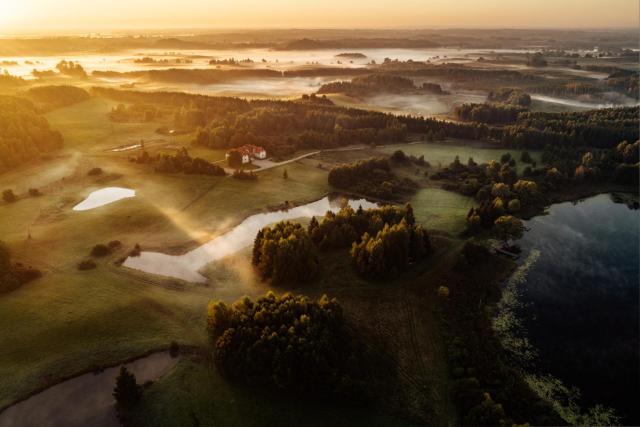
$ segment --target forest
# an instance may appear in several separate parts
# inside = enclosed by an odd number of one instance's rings
[[[26,162],[39,159],[42,155],[61,147],[63,140],[60,133],[51,129],[47,119],[40,114],[33,103],[25,99],[8,96],[0,96],[0,172],[8,170]]]

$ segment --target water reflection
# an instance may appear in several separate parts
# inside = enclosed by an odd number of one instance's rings
[[[117,187],[108,187],[94,191],[84,200],[72,208],[75,211],[83,211],[92,209],[115,202],[122,199],[135,197],[135,190]]]
[[[581,390],[585,407],[599,403],[616,408],[627,422],[640,423],[640,415],[633,399],[640,395],[639,370],[637,362],[639,357],[639,299],[640,211],[629,208],[625,203],[615,203],[610,195],[603,194],[577,203],[563,203],[551,206],[547,215],[534,218],[525,224],[530,230],[520,242],[525,260],[532,252],[539,252],[540,256],[530,268],[519,289],[521,304],[517,310],[523,329],[539,355],[537,366],[538,373],[549,373],[571,386],[576,386]]]
[[[317,201],[289,209],[256,214],[248,217],[233,229],[201,246],[182,255],[170,255],[158,252],[142,252],[139,256],[127,258],[123,265],[127,267],[159,275],[177,278],[192,282],[205,282],[207,279],[197,271],[210,262],[223,258],[251,245],[258,231],[265,226],[279,221],[314,216],[321,216],[330,210],[334,212],[339,211],[345,201],[356,210],[360,206],[367,209],[378,206],[364,199],[352,200],[347,201],[343,198],[332,199],[326,197]]]
[[[112,367],[98,373],[88,373],[68,380],[51,387],[31,397],[8,408],[0,414],[0,427],[38,427],[43,426],[58,427],[82,427],[86,426],[103,427],[115,427],[120,426],[116,415],[112,393],[120,367]],[[158,352],[126,364],[127,368],[133,373],[140,384],[157,379],[166,373],[177,363],[178,359],[170,356],[169,352]]]

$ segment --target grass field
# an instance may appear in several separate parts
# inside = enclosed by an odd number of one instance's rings
[[[429,230],[434,230],[445,231],[453,234],[457,234],[465,230],[466,225],[466,216],[470,208],[475,205],[475,201],[468,197],[449,191],[437,188],[425,188],[420,190],[410,199],[416,219]]]
[[[400,418],[377,414],[376,408],[367,407],[359,408],[342,407],[338,405],[280,396],[260,390],[253,390],[231,385],[220,376],[214,367],[199,361],[183,359],[170,374],[151,387],[138,407],[132,417],[134,424],[141,426],[163,426],[190,425],[213,426],[219,425],[244,427],[255,426],[378,426],[398,427],[412,425]]]
[[[225,231],[254,212],[288,202],[301,203],[316,200],[331,190],[327,183],[327,169],[317,168],[319,158],[306,159],[261,172],[257,181],[178,174],[155,174],[150,167],[128,161],[133,152],[113,152],[109,149],[159,137],[155,132],[158,123],[133,124],[111,123],[106,116],[113,104],[99,98],[49,113],[51,124],[64,134],[65,149],[0,177],[0,188],[13,188],[21,199],[12,204],[0,203],[0,236],[9,245],[15,260],[41,269],[44,276],[0,298],[0,376],[0,407],[68,377],[99,366],[108,365],[166,346],[172,341],[191,346],[205,346],[204,325],[206,306],[211,299],[234,300],[245,294],[258,295],[270,288],[255,277],[249,263],[249,251],[243,251],[205,269],[208,282],[199,286],[117,267],[116,263],[137,243],[145,249],[179,254]],[[438,424],[453,418],[439,334],[432,315],[433,291],[443,259],[448,260],[459,243],[446,244],[419,270],[390,283],[369,283],[356,275],[345,253],[328,254],[322,278],[303,292],[314,297],[326,292],[343,302],[349,321],[398,368],[390,400],[417,419]],[[182,424],[192,422],[187,407],[192,404],[204,424],[228,420],[231,425],[251,425],[250,419],[272,421],[281,419],[296,424],[304,416],[338,425],[357,417],[372,425],[394,425],[395,420],[355,410],[327,410],[327,405],[307,403],[284,417],[288,402],[264,398],[226,384],[213,369],[185,359],[170,376],[153,387],[145,398],[144,407],[149,410],[149,425],[161,425],[164,419]],[[458,233],[470,200],[442,190],[426,188],[412,198],[417,218],[430,229]],[[71,208],[93,191],[110,185],[136,189],[136,197],[79,213]],[[98,269],[80,272],[76,264],[87,257],[93,245],[120,239],[123,248],[98,262]],[[329,160],[357,158],[393,149],[384,147],[376,150],[358,150],[332,153]],[[188,143],[188,135],[148,147],[150,151],[171,150]],[[192,154],[215,160],[224,153],[189,147]],[[44,195],[30,198],[24,194],[29,187],[39,188]],[[99,177],[86,175],[95,166],[105,170]],[[426,144],[399,146],[409,152]],[[282,168],[288,170],[288,180],[282,179]]]
[[[61,131],[67,143],[64,149],[48,160],[40,160],[0,177],[0,188],[13,188],[21,199],[11,205],[0,201],[0,236],[9,245],[15,261],[33,265],[44,272],[43,277],[0,298],[0,356],[0,407],[47,385],[95,366],[114,363],[169,344],[172,340],[193,345],[203,345],[202,324],[207,301],[216,296],[216,286],[210,287],[176,283],[140,273],[133,274],[113,264],[137,243],[146,248],[183,250],[199,240],[207,240],[252,213],[286,201],[301,202],[319,198],[328,191],[325,171],[297,163],[288,164],[289,180],[283,180],[281,167],[263,172],[256,183],[228,178],[155,174],[148,168],[128,161],[129,152],[111,153],[106,150],[152,134],[157,124],[132,125],[109,122],[105,115],[111,104],[98,98],[49,114],[53,126]],[[136,197],[84,212],[76,212],[71,209],[92,191],[107,186],[119,186],[136,189]],[[124,244],[119,252],[98,262],[97,270],[79,272],[76,267],[78,262],[88,257],[92,246],[118,239]],[[104,171],[103,176],[87,177],[88,170],[99,165]],[[40,188],[41,197],[24,197],[28,187]],[[231,300],[240,296],[242,291],[227,287]]]
[[[424,155],[425,160],[429,162],[432,167],[445,166],[449,165],[454,160],[455,156],[459,156],[461,162],[466,163],[470,156],[478,163],[486,163],[492,160],[499,161],[501,156],[505,153],[510,153],[517,163],[518,174],[528,165],[520,161],[522,150],[494,148],[488,147],[487,145],[472,141],[451,140],[446,142],[407,144],[401,144],[377,148],[379,151],[390,154],[397,150],[403,150],[405,154],[418,156]],[[538,151],[530,151],[529,153],[534,161],[540,162],[541,153]]]
[[[344,408],[339,405],[311,401],[231,384],[218,373],[209,358],[183,359],[170,374],[156,383],[146,392],[142,404],[133,412],[136,425],[151,426],[192,425],[197,419],[198,425],[264,426],[305,425],[353,425],[392,426],[415,425],[447,425],[456,418],[450,398],[449,383],[435,311],[435,290],[441,283],[440,273],[451,267],[460,247],[460,242],[444,239],[435,239],[436,251],[425,263],[396,279],[382,283],[364,280],[355,273],[345,251],[322,254],[322,274],[316,283],[291,290],[315,298],[324,293],[337,298],[344,308],[347,321],[377,357],[391,365],[391,371],[377,372],[378,380],[384,379],[383,402],[363,408]],[[248,283],[252,281],[239,273],[250,260],[250,250],[208,268],[209,276]],[[291,289],[278,289],[283,292]]]

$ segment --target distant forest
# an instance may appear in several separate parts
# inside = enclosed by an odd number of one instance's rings
[[[30,160],[38,158],[45,153],[62,146],[62,137],[60,133],[51,129],[46,118],[39,114],[34,104],[28,100],[7,96],[0,96],[0,173]]]

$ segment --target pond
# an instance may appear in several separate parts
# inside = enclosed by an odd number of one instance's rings
[[[112,393],[120,367],[116,366],[95,373],[91,372],[62,382],[8,408],[0,414],[0,427],[38,427],[42,426],[57,427],[82,427],[86,426],[101,427],[116,427],[121,426],[117,418]],[[133,361],[125,365],[136,377],[138,383],[143,384],[148,381],[153,381],[165,374],[177,363],[178,358],[173,358],[166,350]]]
[[[528,370],[539,378],[550,375],[562,381],[568,388],[577,387],[582,396],[572,393],[583,408],[601,404],[613,408],[625,423],[640,424],[640,414],[636,399],[640,395],[639,370],[639,264],[640,215],[637,205],[615,202],[611,195],[603,194],[575,203],[567,202],[551,206],[547,215],[535,217],[525,223],[529,229],[519,243],[523,251],[519,268],[514,275],[520,279],[508,282],[505,295],[499,306],[502,315],[511,311],[516,328],[506,335],[507,348],[528,360]],[[509,289],[515,282],[518,288]]]
[[[83,211],[92,209],[118,201],[122,199],[135,197],[135,190],[117,187],[107,187],[91,192],[87,197],[87,198],[72,208],[75,211]]]
[[[329,210],[338,212],[345,202],[355,209],[361,206],[366,209],[378,206],[364,199],[350,200],[343,198],[335,198],[325,197],[314,202],[288,209],[259,213],[248,217],[232,229],[191,251],[181,255],[171,255],[158,252],[151,252],[143,251],[139,256],[129,257],[124,262],[124,266],[154,274],[177,278],[192,282],[204,282],[208,279],[198,272],[210,262],[221,259],[251,245],[260,229],[268,225],[279,221],[314,216],[322,216]]]

